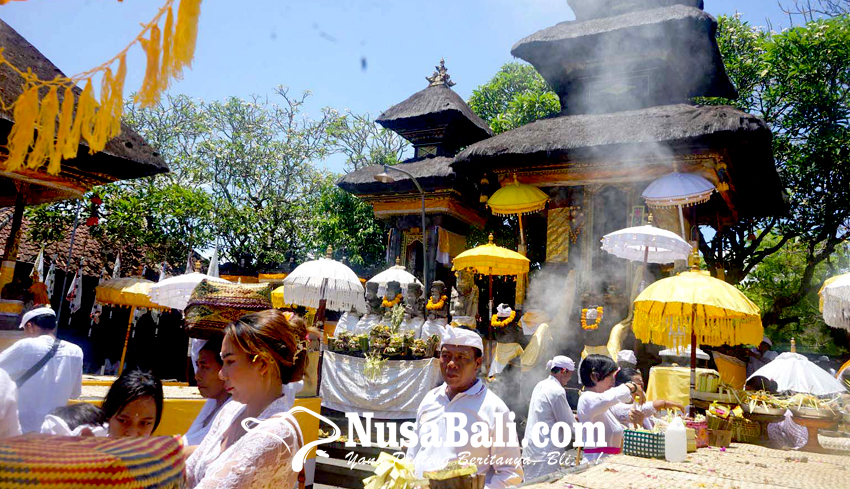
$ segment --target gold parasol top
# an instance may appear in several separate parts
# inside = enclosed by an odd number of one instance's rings
[[[545,208],[546,204],[549,199],[548,195],[538,188],[531,185],[519,183],[514,173],[514,181],[497,190],[487,201],[487,205],[495,215],[505,216],[508,215],[527,214],[537,212]]]
[[[493,241],[493,235],[489,234],[489,243],[466,251],[454,258],[452,271],[472,269],[477,273],[492,275],[517,275],[528,273],[530,263],[529,259],[517,252],[495,245]]]
[[[106,281],[96,287],[96,301],[102,304],[164,310],[169,310],[169,308],[162,306],[151,301],[149,294],[154,282],[138,277],[130,278],[117,278]]]
[[[764,335],[759,308],[734,286],[699,271],[685,271],[676,276],[660,280],[647,287],[635,300],[635,316],[632,326],[637,339],[671,348],[676,348],[690,344],[691,325],[694,325],[698,344],[711,346],[730,345],[756,345],[760,343]]]

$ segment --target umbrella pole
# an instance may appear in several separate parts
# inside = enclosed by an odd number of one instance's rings
[[[488,374],[492,360],[492,349],[491,338],[493,333],[492,329],[493,291],[493,282],[492,273],[488,274],[489,284],[488,316],[486,320],[488,334],[486,340],[486,346],[487,354],[485,359],[486,363],[486,370]]]
[[[132,305],[130,312],[126,334],[120,361],[118,368],[118,376],[120,377],[123,371],[123,367],[125,359],[128,346],[129,339],[136,307]]]
[[[519,252],[525,256],[526,254],[526,244],[523,225],[522,220],[522,214],[517,214],[519,226],[520,236],[520,248]]]
[[[320,348],[322,343],[325,339],[325,322],[326,304],[327,300],[325,298],[327,282],[327,278],[325,278],[322,284],[321,295],[322,299],[320,299],[316,314],[316,323],[321,324],[321,336],[319,340]],[[319,396],[320,392],[322,378],[323,356],[324,351],[320,351],[317,368],[316,391],[316,395]]]
[[[685,235],[685,227],[683,213],[682,207],[680,204],[678,207],[677,205],[680,223],[680,227],[682,238],[686,240],[687,242],[687,238]]]
[[[690,392],[689,397],[690,401],[689,410],[692,417],[694,414],[693,394],[695,390],[696,380],[697,343],[695,331],[695,316],[696,311],[694,305],[692,310],[691,345],[690,365],[691,369],[690,376]]]

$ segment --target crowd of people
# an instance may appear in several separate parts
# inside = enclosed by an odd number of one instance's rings
[[[558,354],[546,363],[547,375],[534,386],[528,407],[528,417],[522,443],[497,443],[499,434],[508,433],[514,416],[503,400],[482,381],[483,341],[477,332],[460,326],[447,328],[438,355],[443,384],[428,392],[416,412],[416,442],[407,448],[407,457],[413,462],[417,478],[461,458],[475,463],[487,489],[501,489],[545,476],[563,467],[565,450],[554,443],[554,437],[540,437],[535,432],[541,425],[550,429],[559,423],[598,423],[603,426],[604,446],[584,449],[585,460],[591,462],[619,452],[627,425],[652,429],[654,416],[663,411],[683,410],[682,404],[664,400],[647,401],[641,374],[635,367],[635,353],[622,351],[617,361],[606,355],[589,354],[577,367],[572,359]],[[206,402],[184,437],[187,487],[208,488],[294,487],[298,476],[292,468],[291,459],[304,442],[300,428],[289,412],[304,375],[311,334],[303,319],[291,313],[272,309],[244,316],[226,327],[221,338],[199,343],[196,348],[195,381]],[[21,325],[26,337],[0,354],[0,438],[35,432],[47,435],[123,437],[153,436],[163,417],[164,396],[162,382],[149,372],[126,370],[111,386],[100,407],[86,402],[68,403],[81,395],[82,353],[77,346],[56,338],[56,315],[49,307],[37,307],[24,315]],[[583,388],[574,414],[564,390],[577,370]],[[460,444],[423,443],[425,439],[447,440],[458,419],[470,435]],[[772,360],[768,339],[752,352],[753,367]],[[794,434],[780,426],[777,438]]]
[[[209,488],[294,487],[298,476],[292,469],[290,460],[304,443],[298,424],[289,413],[308,362],[307,349],[309,333],[304,320],[290,313],[272,309],[247,315],[227,326],[222,339],[207,341],[199,350],[195,375],[199,390],[208,401],[183,437],[188,487]],[[126,370],[113,382],[100,407],[86,402],[68,403],[81,395],[82,382],[82,352],[77,346],[56,338],[56,314],[49,307],[38,307],[24,315],[21,324],[26,336],[0,354],[0,439],[28,433],[69,436],[139,437],[152,436],[163,418],[164,396],[162,382],[149,372]]]

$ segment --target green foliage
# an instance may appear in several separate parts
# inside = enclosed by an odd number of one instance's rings
[[[62,202],[64,203],[44,204],[25,208],[25,217],[31,224],[28,228],[26,239],[35,242],[39,247],[46,246],[64,239],[64,230],[73,225],[74,221],[74,215],[76,204],[71,202]]]
[[[558,97],[547,83],[532,66],[524,63],[513,62],[505,64],[495,76],[488,82],[474,90],[468,104],[477,115],[486,121],[497,134],[520,126],[560,111],[560,103]]]
[[[771,310],[775,301],[781,300],[798,289],[807,264],[805,245],[801,240],[787,241],[777,252],[766,257],[748,276],[739,286],[750,299],[764,311]],[[767,325],[766,332],[775,342],[789,343],[793,336],[798,344],[812,350],[835,356],[843,353],[847,350],[837,344],[844,332],[825,327],[819,307],[819,299],[816,288],[812,290],[797,303],[784,309],[783,316],[796,317],[796,321],[783,328],[776,325]],[[824,262],[815,267],[813,278],[814,282],[819,284],[850,264],[850,251],[845,245],[835,253],[829,262]],[[782,240],[781,236],[773,234],[765,239],[763,246],[767,247],[774,246]]]
[[[788,263],[800,277],[789,286],[765,283],[773,289],[764,311],[764,324],[780,326],[803,323],[807,317],[804,311],[795,309],[801,301],[820,286],[817,270],[847,241],[850,219],[850,128],[850,18],[843,16],[811,22],[803,26],[777,33],[751,27],[737,16],[719,18],[718,41],[729,75],[739,89],[740,99],[733,102],[739,108],[762,117],[774,133],[773,148],[777,169],[789,199],[789,215],[757,220],[743,220],[737,225],[717,233],[711,243],[701,243],[701,249],[711,269],[721,262],[726,270],[727,279],[736,284],[793,240],[795,250],[802,255],[801,261]],[[727,104],[731,101],[719,99],[700,99],[702,103]],[[752,192],[756,189],[740,189]]]
[[[335,184],[338,175],[327,174],[321,180],[318,187],[317,197],[311,204],[311,251],[321,255],[329,245],[348,262],[360,269],[367,269],[383,266],[385,257],[387,229],[385,224],[375,218],[371,206],[353,195],[338,188]]]
[[[374,122],[368,114],[362,115],[347,112],[332,120],[328,127],[328,134],[331,138],[333,151],[346,156],[345,172],[351,172],[370,165],[393,165],[399,162],[408,146],[408,142],[395,133],[380,126]]]

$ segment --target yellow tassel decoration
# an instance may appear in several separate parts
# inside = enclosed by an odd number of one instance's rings
[[[94,98],[91,79],[89,79],[80,97],[72,135],[75,141],[79,142],[80,138],[84,138],[88,143],[90,147],[94,138],[94,127],[97,103]]]
[[[126,56],[122,56],[119,63],[119,68],[114,80],[111,90],[112,95],[111,108],[112,115],[111,126],[109,130],[109,138],[111,139],[117,136],[121,133],[121,123],[124,105],[123,92],[123,88],[127,70],[126,65]]]
[[[160,74],[160,83],[164,90],[168,87],[172,74],[172,65],[173,61],[172,57],[172,53],[174,38],[173,11],[169,7],[163,32],[162,50]]]
[[[16,100],[13,115],[15,122],[8,137],[8,146],[9,154],[6,166],[6,171],[16,171],[22,167],[27,153],[33,140],[36,120],[38,116],[39,101],[37,87],[30,87]]]
[[[200,8],[201,0],[181,0],[178,10],[178,17],[174,35],[174,44],[172,54],[173,60],[172,67],[172,73],[175,78],[181,78],[183,67],[191,67],[191,62],[194,56],[197,34],[197,26],[200,13]]]
[[[165,0],[164,4],[151,21],[145,24],[136,39],[114,57],[97,67],[69,78],[60,76],[52,80],[41,80],[28,69],[22,70],[11,64],[0,48],[0,66],[4,66],[21,77],[25,90],[11,106],[1,105],[5,110],[13,112],[14,123],[7,139],[8,159],[0,165],[7,171],[17,171],[24,167],[37,170],[47,163],[47,172],[53,175],[61,173],[61,161],[77,157],[81,140],[85,138],[91,154],[102,151],[110,139],[120,135],[124,103],[123,94],[126,75],[126,55],[130,48],[139,43],[146,52],[147,62],[145,76],[135,101],[146,107],[155,104],[172,79],[181,75],[183,68],[190,66],[195,50],[201,0]],[[94,96],[92,80],[99,72],[102,77],[99,104]],[[76,85],[85,82],[85,86],[79,97],[74,96]],[[158,26],[165,15],[164,33]],[[176,18],[173,6],[179,1]],[[58,91],[64,89],[61,104]],[[46,94],[42,101],[39,96],[39,90]],[[117,60],[117,71],[111,72]],[[0,0],[1,6],[10,0]]]
[[[38,119],[38,124],[37,129],[38,133],[33,148],[28,157],[26,166],[30,169],[37,169],[42,166],[54,150],[54,138],[56,127],[56,119],[59,109],[58,95],[57,94],[58,87],[52,86],[42,101]]]
[[[89,144],[91,153],[102,151],[104,149],[111,124],[112,108],[111,109],[112,87],[112,75],[111,70],[107,68],[103,75],[101,83],[101,98],[98,110],[94,118],[94,127],[91,140],[87,138]]]
[[[159,76],[160,72],[159,68],[160,58],[160,29],[156,26],[152,26],[149,40],[141,39],[142,46],[147,55],[147,65],[144,79],[140,90],[136,97],[136,102],[145,107],[149,107],[156,103],[159,92]]]
[[[55,150],[51,155],[51,159],[49,164],[48,173],[55,175],[59,173],[61,158],[70,159],[76,157],[78,146],[74,145],[67,147],[66,144],[71,132],[73,121],[75,102],[72,86],[66,86],[64,93],[59,120],[59,125],[56,137]]]

